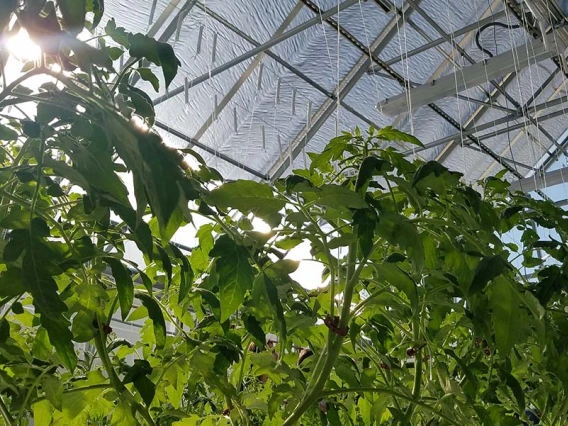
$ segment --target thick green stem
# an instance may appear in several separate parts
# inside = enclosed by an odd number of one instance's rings
[[[98,333],[95,333],[94,339],[96,348],[104,368],[108,375],[110,381],[120,398],[124,399],[131,404],[134,409],[140,413],[140,414],[150,426],[156,426],[147,409],[142,406],[135,401],[134,397],[126,387],[120,380],[113,367],[106,348],[106,337],[99,317],[99,324]]]
[[[315,382],[307,387],[307,392],[303,399],[283,424],[283,426],[291,426],[295,424],[309,407],[321,397],[322,391],[336,362],[342,347],[344,337],[335,333],[335,331],[330,329],[328,336],[328,348],[326,357],[321,370],[318,375],[313,376]],[[352,243],[349,247],[347,259],[347,264],[346,283],[343,294],[343,304],[338,326],[339,330],[346,330],[349,323],[350,317],[351,303],[355,286],[358,281],[359,276],[367,259],[364,259],[356,270],[355,265],[357,258],[357,243]]]
[[[1,397],[0,400],[0,410],[2,417],[7,425],[10,426],[15,426],[16,424],[14,420],[11,416],[9,411]]]
[[[415,356],[415,360],[414,367],[415,371],[414,376],[414,380],[412,394],[415,402],[420,396],[422,377],[422,358],[419,351],[417,349]],[[413,334],[414,344],[416,345],[420,339],[420,328],[419,319],[416,318],[413,322]],[[412,415],[416,404],[411,404],[408,408],[406,415],[409,419]]]

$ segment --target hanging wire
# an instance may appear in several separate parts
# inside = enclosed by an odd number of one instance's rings
[[[404,8],[401,9],[403,25],[399,23],[399,19],[395,19],[396,22],[399,50],[402,68],[406,70],[406,76],[404,88],[406,98],[408,107],[408,114],[410,129],[410,133],[414,135],[414,124],[412,107],[410,75],[407,44],[406,43],[406,25],[403,23],[406,22],[406,12]],[[412,145],[413,159],[416,159],[415,145]],[[404,52],[403,49],[401,31],[401,26],[404,37]]]

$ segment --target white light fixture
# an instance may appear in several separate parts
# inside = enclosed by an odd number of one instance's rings
[[[475,64],[453,73],[411,89],[407,93],[403,93],[392,98],[384,100],[377,105],[377,109],[386,115],[393,116],[409,111],[410,105],[413,110],[441,99],[469,89],[500,77],[559,55],[563,56],[568,44],[568,36],[564,30],[558,30],[551,34],[547,35],[545,42],[541,41],[532,42],[529,46],[521,46],[509,51],[495,56],[482,62]]]

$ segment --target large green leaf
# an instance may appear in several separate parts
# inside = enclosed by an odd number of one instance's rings
[[[329,184],[322,186],[317,198],[317,203],[324,206],[339,209],[347,209],[351,208],[356,209],[360,209],[368,207],[368,206],[364,199],[356,193],[345,187],[339,185]]]
[[[127,317],[133,304],[134,296],[134,287],[131,275],[121,261],[115,258],[109,257],[104,259],[111,268],[112,274],[115,280],[121,311],[121,316],[124,321]]]
[[[53,320],[45,315],[41,315],[41,324],[47,331],[50,343],[55,349],[63,364],[71,371],[73,371],[77,363],[77,356],[75,352],[75,346],[72,340],[73,339],[73,335],[68,326],[68,322],[62,317],[56,320]]]
[[[149,316],[153,323],[154,331],[156,342],[156,346],[159,348],[163,348],[166,342],[166,326],[163,313],[160,307],[154,298],[145,294],[141,293],[137,293],[135,298],[139,299],[146,308]]]
[[[376,270],[380,277],[391,285],[405,293],[413,307],[417,307],[418,299],[416,285],[409,275],[403,271],[394,263],[389,263],[384,263],[375,265]]]
[[[65,29],[74,35],[78,35],[84,28],[86,11],[86,0],[57,0],[58,6],[63,18]]]
[[[214,205],[220,208],[233,208],[246,213],[251,213],[262,218],[266,218],[272,214],[281,210],[285,204],[284,200],[277,199],[269,185],[245,180],[236,180],[238,181],[226,183],[203,197],[208,204]]]
[[[471,295],[479,292],[483,290],[489,282],[505,272],[509,266],[508,262],[498,255],[485,257],[480,261],[475,270],[473,278],[468,293]]]
[[[42,385],[42,389],[50,403],[54,406],[53,407],[59,411],[62,411],[63,401],[63,389],[61,381],[58,377],[51,375],[45,375],[42,379],[41,383]]]
[[[382,172],[392,170],[392,165],[386,161],[373,156],[371,156],[364,159],[360,166],[356,182],[355,188],[356,192],[362,195],[365,193],[372,179],[378,172]]]
[[[56,282],[46,271],[46,262],[51,262],[54,260],[46,257],[46,246],[37,239],[33,238],[30,242],[30,246],[26,250],[22,263],[22,279],[24,288],[32,294],[34,306],[43,317],[47,317],[54,321],[58,321],[62,319],[62,313],[67,311],[67,307],[59,296]]]
[[[248,254],[245,248],[234,243],[228,236],[224,235],[218,239],[210,253],[211,256],[218,257],[216,264],[216,270],[219,275],[219,289],[221,309],[221,316],[220,321],[223,322],[236,312],[242,304],[247,290],[251,289],[254,277],[254,273],[248,259]]]
[[[502,278],[496,278],[492,284],[489,291],[489,304],[492,310],[491,318],[495,334],[496,345],[500,355],[504,357],[508,356],[513,346],[517,343],[524,332],[526,325],[527,316],[521,307],[521,301],[509,282]]]
[[[176,258],[181,261],[180,270],[180,286],[178,296],[178,303],[181,304],[188,294],[191,288],[194,277],[193,269],[192,268],[187,257],[181,251],[178,247],[173,244],[170,244],[170,247]]]
[[[9,141],[16,140],[18,137],[18,133],[14,130],[4,125],[0,125],[0,140],[5,141]]]
[[[424,145],[416,137],[393,128],[392,126],[387,126],[380,129],[374,134],[377,138],[389,141],[400,141],[407,142],[421,147]]]

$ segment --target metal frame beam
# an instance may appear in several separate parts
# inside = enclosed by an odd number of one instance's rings
[[[415,4],[413,0],[407,0],[413,9],[425,19],[427,23],[439,33],[457,52],[471,64],[473,65],[477,62],[468,54],[464,48],[445,32],[441,26],[433,19],[421,8]],[[501,89],[497,83],[492,79],[489,82],[506,97],[511,103],[517,107],[519,107],[518,103],[505,91]],[[453,58],[451,58],[454,63]]]
[[[556,170],[537,174],[526,178],[511,182],[510,190],[521,190],[528,193],[534,191],[568,182],[568,167],[564,167]]]
[[[381,32],[368,49],[369,51],[363,50],[363,54],[336,89],[337,98],[341,100],[348,94],[359,80],[364,74],[373,61],[378,59],[378,55],[390,42],[393,37],[397,34],[398,26],[403,25],[412,12],[406,2],[403,7],[407,12],[403,15],[392,19]],[[328,99],[322,105],[314,115],[311,120],[312,124],[307,123],[294,139],[290,142],[291,150],[291,154],[289,160],[290,164],[336,109],[338,103]],[[278,178],[284,173],[288,166],[285,158],[280,157],[270,169],[268,173],[271,179]],[[337,23],[333,20],[332,27],[345,36],[346,31]],[[355,43],[359,42],[353,37]]]
[[[426,144],[422,147],[419,147],[405,152],[406,155],[427,150],[446,143],[455,141],[463,136],[467,137],[479,132],[490,129],[499,125],[508,123],[508,122],[524,118],[522,122],[511,125],[504,128],[495,130],[479,136],[476,138],[480,141],[486,140],[510,131],[520,129],[530,124],[530,119],[535,117],[526,117],[522,114],[519,113],[506,116],[490,122],[479,125],[474,128],[464,129],[463,133],[457,133]],[[564,96],[548,102],[542,103],[534,107],[535,111],[539,111],[568,102],[568,96]],[[562,116],[566,113],[562,111],[557,111],[538,117],[538,121],[541,122]],[[467,142],[468,145],[476,142]]]
[[[329,98],[335,100],[335,95],[285,60],[270,50],[266,50],[265,52],[269,57],[312,87]],[[205,7],[202,3],[198,2],[196,6],[227,28],[257,48],[261,43],[257,41],[221,16],[216,13],[209,8]],[[341,106],[355,116],[370,126],[381,127],[377,124],[350,105],[343,101],[341,101]]]
[[[178,138],[183,140],[189,144],[188,146],[195,146],[200,149],[219,158],[224,161],[245,171],[263,180],[268,181],[269,177],[266,175],[212,148],[202,143],[195,139],[190,137],[179,131],[157,120],[154,125],[172,134]]]
[[[414,110],[419,107],[456,94],[462,91],[481,85],[489,80],[516,108],[521,106],[493,80],[493,79],[554,57],[567,47],[563,44],[556,45],[554,37],[549,37],[548,42],[536,41],[530,49],[516,48],[504,53],[495,56],[481,63],[476,63],[453,73],[431,81],[413,89],[407,94],[400,94],[390,99],[386,99],[379,104],[379,109],[389,115],[400,114],[411,106]]]
[[[414,49],[405,54],[403,59],[400,55],[398,55],[386,61],[387,65],[393,65],[400,62],[404,59],[409,58],[422,53],[435,47],[443,44],[447,41],[445,37],[441,37]],[[477,30],[483,25],[494,22],[499,19],[505,16],[505,11],[500,11],[488,17],[480,20],[473,24],[469,25],[447,35],[451,38],[454,39],[470,32]],[[371,66],[371,70],[375,68],[375,65]]]
[[[500,156],[501,160],[502,160],[511,164],[517,166],[521,167],[530,171],[536,171],[536,169],[528,165],[512,159],[506,157]],[[484,151],[479,148],[479,147],[471,145],[466,145],[463,147],[477,152],[484,153]]]
[[[551,146],[555,147],[557,152],[562,153],[568,156],[565,148],[562,143],[560,143],[544,128],[540,122],[541,120],[540,114],[546,106],[546,105],[551,104],[551,106],[561,105],[563,101],[567,101],[568,97],[559,97],[554,99],[563,89],[565,82],[563,82],[545,102],[531,108],[528,108],[528,102],[535,102],[532,96],[523,107],[524,115],[528,117],[529,121],[533,125],[551,142]],[[519,141],[523,132],[533,141],[545,149],[550,156],[554,155],[549,150],[541,144],[539,139],[532,135],[528,128],[525,127],[520,129],[520,132],[516,134],[514,138],[510,141],[509,146],[505,149],[509,149]],[[492,163],[487,169],[482,176],[486,176],[494,165]],[[535,111],[534,116],[530,116],[528,113],[529,109],[534,109]],[[537,91],[550,83],[548,78],[541,87]],[[505,150],[501,153],[504,154]]]
[[[218,104],[214,106],[214,110],[204,123],[195,134],[194,139],[200,140],[205,133],[217,118],[219,113],[223,110],[252,74],[261,64],[268,51],[267,50],[257,54],[239,78]],[[299,0],[296,5],[273,34],[270,40],[273,40],[281,36],[303,7],[301,1]]]
[[[319,23],[321,18],[316,17],[301,24],[288,31],[280,36],[273,39],[253,49],[202,75],[189,82],[189,86],[193,87],[237,65],[278,44]],[[325,19],[336,14],[358,2],[360,0],[346,0],[335,7],[331,8],[322,14],[322,18]],[[183,92],[185,84],[177,87],[165,94],[153,100],[155,106]]]

